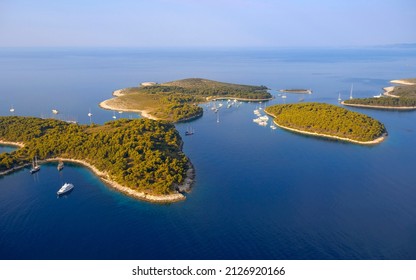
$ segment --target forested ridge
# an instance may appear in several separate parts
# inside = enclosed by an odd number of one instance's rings
[[[175,185],[184,181],[188,164],[188,160],[181,150],[182,140],[172,123],[143,119],[131,120],[123,119],[109,122],[103,125],[86,125],[70,124],[62,121],[29,117],[0,117],[0,139],[6,141],[23,142],[25,146],[13,152],[0,154],[0,172],[30,162],[36,154],[39,160],[58,157],[83,160],[94,166],[100,171],[107,172],[112,180],[127,187],[152,194],[168,194],[173,192]]]
[[[198,78],[189,78],[165,83],[158,85],[142,87],[138,90],[142,91],[155,93],[160,92],[174,92],[199,96],[211,96],[232,97],[252,99],[260,99],[271,98],[271,94],[267,92],[268,87],[264,86],[242,85],[238,84],[226,83],[204,79]]]
[[[380,98],[358,98],[349,100],[345,100],[343,103],[347,105],[351,104],[352,105],[356,104],[359,105],[379,106],[394,107],[415,107],[416,105],[416,98],[410,98],[402,97],[398,98],[390,97],[382,97]]]
[[[274,105],[266,108],[266,112],[274,116],[277,124],[290,128],[297,129],[303,131],[340,137],[358,141],[371,141],[383,135],[386,131],[384,125],[378,121],[370,117],[360,113],[353,112],[335,105],[320,103],[303,103],[300,104]]]

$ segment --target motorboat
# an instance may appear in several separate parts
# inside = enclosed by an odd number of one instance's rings
[[[58,190],[57,195],[59,195],[57,196],[62,195],[69,192],[70,191],[74,188],[74,185],[70,183],[66,183]]]

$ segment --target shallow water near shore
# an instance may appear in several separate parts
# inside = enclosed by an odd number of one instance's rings
[[[415,161],[416,111],[401,112],[352,108],[348,109],[370,115],[384,123],[390,136],[382,143],[374,146],[364,146],[291,133],[281,129],[274,130],[253,123],[253,110],[265,104],[243,103],[240,107],[222,108],[217,116],[204,104],[204,117],[194,121],[175,125],[184,139],[184,150],[196,169],[196,180],[193,190],[183,202],[161,205],[135,200],[109,188],[88,169],[74,164],[65,164],[63,171],[57,172],[55,163],[44,164],[40,172],[31,175],[28,168],[0,178],[0,259],[416,259],[416,184]],[[276,98],[267,104],[297,102],[301,99],[337,104],[338,91],[343,99],[348,98],[350,87],[354,83],[354,97],[367,97],[376,95],[389,85],[389,80],[412,77],[415,73],[416,55],[415,49],[385,48],[362,49],[195,50],[71,49],[0,50],[0,90],[1,94],[0,115],[10,115],[10,106],[14,106],[16,115],[55,117],[89,123],[88,112],[93,112],[92,122],[102,123],[112,120],[113,112],[98,108],[98,103],[111,97],[111,91],[146,81],[162,82],[191,77],[198,77],[227,82],[268,86]],[[288,94],[283,100],[276,90],[284,88],[305,88],[314,90],[311,95]],[[55,193],[67,181],[76,186],[68,195],[58,198]],[[116,112],[117,117],[139,117],[135,114]],[[184,136],[189,126],[196,132],[193,136]],[[56,108],[61,112],[56,117],[50,112]],[[0,152],[11,152],[2,146]]]

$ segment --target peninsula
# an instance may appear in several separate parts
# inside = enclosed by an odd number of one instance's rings
[[[59,120],[28,117],[0,117],[0,140],[4,143],[19,145],[21,148],[13,152],[0,154],[0,174],[6,174],[29,165],[35,155],[41,161],[69,161],[81,164],[89,168],[111,187],[139,199],[155,202],[172,202],[186,199],[182,192],[190,190],[194,174],[192,165],[182,151],[182,139],[172,123],[143,119],[130,120],[124,119],[109,122],[103,125],[86,125],[70,124]]]
[[[190,78],[159,84],[151,82],[143,83],[138,87],[132,87],[119,90],[113,92],[114,98],[106,100],[100,103],[100,107],[110,110],[139,112],[145,117],[158,120],[164,120],[174,122],[186,121],[202,116],[204,110],[197,105],[214,99],[235,99],[247,101],[259,101],[270,100],[272,97],[266,86],[257,86],[243,85],[219,82],[200,78]]]
[[[404,79],[402,80],[394,80],[390,81],[391,83],[398,84],[398,86],[392,86],[384,88],[384,93],[378,96],[370,98],[361,98],[342,101],[341,104],[348,106],[371,108],[375,109],[398,110],[416,110],[416,79]]]
[[[265,112],[274,117],[274,123],[280,127],[292,131],[319,137],[330,138],[360,144],[376,144],[382,142],[387,134],[386,130],[383,124],[374,119],[365,115],[347,110],[338,106],[322,103],[314,103],[310,103],[279,105],[274,105],[266,108]]]

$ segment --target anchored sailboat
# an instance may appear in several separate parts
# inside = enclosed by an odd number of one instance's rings
[[[187,127],[189,128],[185,131],[185,135],[188,136],[195,134],[194,133],[194,131],[191,127]]]
[[[353,99],[353,94],[352,96],[353,90],[353,84],[351,85],[350,94],[350,99]]]

